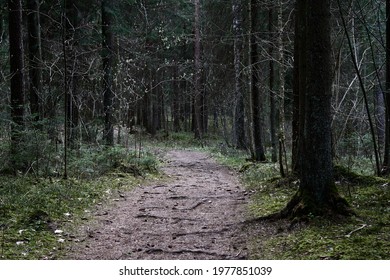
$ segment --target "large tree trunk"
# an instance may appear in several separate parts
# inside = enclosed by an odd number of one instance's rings
[[[24,78],[23,71],[24,65],[23,61],[24,55],[23,45],[22,18],[22,5],[21,0],[8,0],[9,18],[9,41],[10,63],[11,85],[10,99],[11,103],[11,146],[10,150],[11,154],[11,169],[16,170],[23,167],[22,165],[23,159],[18,156],[21,150],[20,146],[21,138],[21,134],[24,127]]]
[[[102,0],[102,4],[101,8],[102,14],[102,21],[103,49],[102,53],[103,69],[103,103],[105,118],[104,133],[103,138],[106,144],[112,146],[114,142],[113,129],[113,43],[114,45],[112,26],[113,22],[112,11],[112,0]]]
[[[242,5],[241,0],[233,0],[232,6],[233,14],[234,45],[234,59],[235,81],[235,104],[234,127],[234,144],[236,148],[241,149],[246,149],[245,121],[244,102],[244,97],[242,83],[242,63],[243,41],[242,16]]]
[[[258,84],[259,80],[258,76],[259,74],[258,59],[258,55],[256,37],[256,28],[257,24],[258,8],[255,0],[250,0],[249,6],[250,10],[250,56],[251,78],[251,107],[251,113],[253,128],[252,127],[253,135],[253,159],[256,161],[265,161],[265,154],[262,141],[262,128],[260,115],[261,107],[260,96],[260,92]]]
[[[330,25],[330,0],[325,0],[321,1],[307,1],[305,10],[306,14],[306,20],[307,50],[304,61],[306,65],[305,80],[306,95],[305,106],[305,127],[303,133],[303,143],[302,158],[300,174],[300,186],[298,192],[283,211],[285,215],[306,215],[310,213],[322,215],[330,212],[349,213],[346,201],[339,196],[334,182],[333,173],[332,153],[331,142],[331,95],[332,77],[331,54]]]
[[[304,139],[305,150],[303,154],[304,159],[302,163],[303,167],[301,171],[301,189],[308,193],[314,194],[312,198],[314,203],[323,204],[328,198],[330,192],[334,186],[332,157],[331,146],[331,66],[330,57],[331,53],[330,30],[330,0],[324,0],[322,1],[308,1],[307,6],[307,44],[306,63],[307,67],[306,78],[306,103]]]
[[[40,21],[40,6],[38,0],[27,0],[28,10],[28,28],[29,50],[29,69],[30,85],[29,89],[30,101],[30,107],[31,113],[35,122],[40,120],[41,115],[39,95],[42,89],[42,72],[40,66],[42,62],[41,40]]]

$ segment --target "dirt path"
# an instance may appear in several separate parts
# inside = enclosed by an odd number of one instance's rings
[[[80,238],[81,242],[69,252],[68,258],[75,259],[245,259],[247,252],[245,245],[245,239],[240,224],[244,219],[245,205],[247,201],[246,191],[240,186],[236,175],[228,169],[218,164],[205,153],[181,150],[176,150],[166,153],[167,164],[162,170],[173,179],[170,183],[159,185],[141,186],[125,194],[122,199],[113,206],[99,211],[96,225],[84,226]]]

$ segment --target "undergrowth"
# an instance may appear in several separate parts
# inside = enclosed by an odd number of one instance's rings
[[[69,232],[71,228],[75,227],[95,204],[108,200],[117,199],[121,190],[128,190],[137,185],[146,177],[151,178],[157,175],[158,163],[154,156],[145,152],[140,157],[132,152],[120,147],[111,148],[85,148],[79,151],[78,155],[72,154],[69,163],[69,178],[65,180],[55,174],[45,177],[32,174],[25,176],[0,176],[0,259],[54,259],[61,255],[61,251],[72,237]]]

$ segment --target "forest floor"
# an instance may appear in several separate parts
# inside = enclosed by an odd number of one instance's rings
[[[389,259],[390,245],[390,179],[361,174],[339,165],[335,169],[335,181],[341,195],[347,199],[357,216],[350,217],[326,217],[308,216],[308,219],[292,226],[290,220],[251,222],[253,218],[261,217],[280,211],[297,191],[299,181],[294,177],[280,178],[278,164],[270,162],[255,163],[248,161],[246,152],[229,149],[219,142],[204,146],[193,142],[192,135],[172,135],[166,142],[145,142],[142,151],[136,152],[120,147],[109,149],[89,148],[72,160],[72,178],[49,177],[0,175],[0,259],[274,259],[278,260],[293,259]],[[354,164],[362,162],[357,159]]]
[[[244,226],[248,213],[247,209],[250,193],[241,186],[237,175],[233,170],[219,164],[205,152],[185,150],[170,150],[163,155],[165,163],[162,169],[169,179],[164,182],[158,182],[137,187],[130,191],[121,195],[114,205],[104,205],[97,208],[93,213],[94,217],[91,222],[86,223],[79,228],[74,240],[76,240],[65,255],[66,259],[248,259],[248,227]],[[260,231],[265,235],[271,236],[275,231],[275,225],[255,227],[258,235]]]

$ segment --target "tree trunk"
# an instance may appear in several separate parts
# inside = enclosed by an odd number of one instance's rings
[[[278,135],[279,139],[279,158],[280,172],[282,177],[286,176],[288,172],[287,158],[285,153],[285,78],[284,55],[283,32],[283,4],[281,0],[278,0],[278,15],[277,19],[278,29],[278,40],[277,38],[278,52],[277,56],[278,64],[278,79],[279,81],[278,86],[279,108],[279,131]]]
[[[234,59],[235,81],[235,104],[234,127],[234,144],[237,149],[246,149],[245,120],[244,101],[244,97],[242,83],[242,63],[243,41],[242,16],[242,5],[241,0],[233,0],[232,6],[233,14],[234,45]]]
[[[381,173],[384,175],[390,175],[390,17],[390,0],[386,0],[386,70],[385,74],[386,76],[384,97],[385,101],[385,139],[384,156],[382,169]]]
[[[277,118],[276,109],[276,101],[277,97],[275,93],[275,83],[274,62],[273,55],[274,51],[273,42],[273,34],[274,30],[273,25],[273,8],[270,8],[269,13],[269,20],[268,24],[270,40],[269,54],[270,58],[269,65],[269,89],[270,111],[270,128],[271,144],[272,148],[271,155],[272,162],[277,162],[277,146],[276,125],[276,116]]]
[[[42,72],[40,66],[42,62],[41,40],[40,21],[40,6],[38,0],[27,0],[28,10],[28,29],[29,51],[29,72],[30,84],[29,88],[30,102],[30,107],[32,118],[35,122],[39,121],[41,117],[41,113],[39,95],[42,89]]]
[[[67,118],[66,122],[68,131],[68,140],[71,147],[76,148],[78,147],[79,133],[78,134],[79,120],[79,114],[78,105],[76,101],[78,97],[79,79],[78,75],[79,67],[77,50],[78,40],[76,34],[79,24],[80,19],[78,13],[77,1],[73,0],[67,0],[65,10],[66,15],[65,24],[65,35],[66,41],[65,41],[67,65],[67,76],[67,92],[66,90],[67,98],[67,102],[66,106],[67,114],[66,113]]]
[[[386,113],[385,107],[384,96],[382,91],[380,87],[378,86],[375,90],[375,112],[376,118],[375,116],[376,123],[376,127],[378,138],[378,150],[382,152],[384,142],[385,140],[385,111]]]
[[[178,68],[176,61],[173,67],[173,79],[172,84],[173,90],[172,107],[173,127],[173,131],[178,133],[181,129],[180,124],[180,112],[179,91],[178,70]]]
[[[302,1],[297,0],[295,4],[294,13],[294,21],[295,19],[294,28],[295,37],[294,42],[294,50],[293,73],[293,108],[292,131],[292,172],[296,174],[298,173],[299,141],[299,93],[300,95],[299,86],[299,74],[300,44],[300,37],[303,34],[298,30],[300,29],[302,20],[298,12],[300,11],[298,4]]]
[[[260,98],[260,91],[258,85],[259,80],[258,77],[259,73],[258,60],[257,44],[256,39],[257,13],[258,8],[255,0],[250,0],[249,9],[250,7],[250,51],[251,83],[250,82],[251,90],[251,113],[253,128],[253,142],[254,146],[253,155],[253,159],[256,161],[265,161],[265,154],[262,141],[262,130],[260,114],[261,107]]]
[[[301,162],[302,154],[304,151],[303,140],[303,133],[305,125],[305,107],[306,85],[305,87],[306,79],[306,63],[305,59],[306,55],[306,15],[305,11],[306,7],[306,0],[297,0],[295,8],[295,30],[294,53],[293,87],[293,133],[292,167],[293,173],[298,174],[301,169]]]
[[[207,134],[208,132],[208,109],[207,96],[207,92],[205,84],[205,82],[203,82],[204,87],[203,85],[201,92],[202,92],[201,103],[201,128],[202,134]]]
[[[320,203],[317,205],[322,205],[328,198],[331,190],[334,186],[331,146],[331,67],[330,56],[331,52],[330,33],[330,0],[324,0],[322,1],[308,1],[307,6],[307,44],[306,63],[307,67],[306,78],[306,105],[304,139],[305,152],[303,154],[303,167],[301,171],[301,188],[304,192],[312,194],[314,203]]]
[[[201,112],[202,104],[201,81],[201,53],[200,46],[201,48],[200,35],[200,0],[195,0],[195,12],[194,19],[195,17],[194,26],[195,37],[194,54],[194,61],[195,65],[194,66],[195,70],[194,79],[194,105],[193,103],[194,109],[193,113],[194,119],[193,118],[194,125],[194,133],[195,139],[201,139],[203,135],[202,126]]]
[[[330,0],[324,0],[322,1],[307,1],[305,12],[306,12],[306,22],[307,50],[304,61],[307,67],[305,74],[306,102],[305,105],[305,128],[303,134],[303,143],[302,158],[300,174],[300,186],[297,193],[284,210],[284,215],[291,215],[295,216],[306,215],[310,213],[314,214],[323,215],[332,212],[336,212],[344,214],[349,213],[346,201],[339,196],[334,182],[331,141],[331,95],[332,77],[331,54],[330,25]]]
[[[104,133],[103,138],[106,145],[112,146],[114,142],[113,131],[113,65],[113,35],[112,26],[113,22],[112,9],[112,1],[108,0],[102,0],[101,13],[102,11],[102,28],[103,42],[102,46],[103,48],[102,52],[103,70],[103,103],[105,118]]]
[[[16,170],[23,167],[23,159],[18,155],[21,151],[20,145],[21,143],[21,134],[24,128],[24,78],[23,71],[24,65],[23,61],[24,57],[22,23],[22,5],[21,0],[8,0],[9,16],[9,41],[10,63],[11,85],[10,99],[11,103],[11,146],[10,150],[11,154],[11,169]]]

